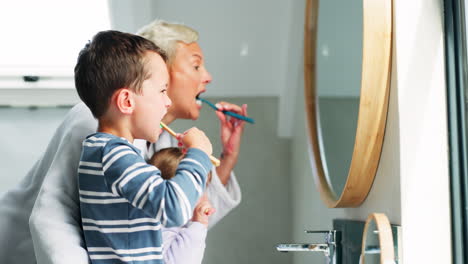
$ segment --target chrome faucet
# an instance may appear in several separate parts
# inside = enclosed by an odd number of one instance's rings
[[[284,252],[296,252],[300,251],[313,252],[323,252],[325,256],[328,260],[328,263],[332,263],[335,254],[336,248],[336,230],[316,231],[310,231],[306,230],[305,233],[321,233],[325,234],[325,243],[314,243],[292,244],[280,244],[276,246],[277,251]]]

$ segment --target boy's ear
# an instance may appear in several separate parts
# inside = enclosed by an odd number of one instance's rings
[[[130,90],[126,88],[122,88],[117,91],[115,95],[116,104],[117,108],[121,113],[126,114],[131,114],[133,111],[135,107],[134,93]]]

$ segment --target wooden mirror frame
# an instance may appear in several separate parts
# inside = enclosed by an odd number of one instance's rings
[[[366,245],[367,234],[369,231],[368,229],[371,222],[375,221],[378,232],[379,237],[380,255],[380,263],[383,264],[391,263],[395,263],[395,257],[393,237],[392,233],[392,229],[389,221],[385,214],[379,213],[373,213],[368,216],[366,221],[363,233],[361,255],[362,263],[365,264],[364,256]]]
[[[372,185],[379,163],[384,136],[388,105],[391,65],[392,29],[392,0],[363,0],[363,40],[362,75],[360,93],[359,114],[353,153],[346,183],[339,197],[335,194],[324,172],[324,166],[321,151],[321,134],[318,113],[318,102],[316,82],[316,50],[318,11],[318,0],[307,0],[304,33],[304,42],[305,104],[307,116],[309,144],[309,149],[314,179],[322,199],[329,208],[343,207],[357,207],[364,201]]]

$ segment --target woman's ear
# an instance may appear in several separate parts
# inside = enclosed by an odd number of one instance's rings
[[[135,107],[134,93],[130,90],[126,88],[122,88],[117,91],[115,95],[116,104],[117,108],[121,113],[126,114],[132,114]]]

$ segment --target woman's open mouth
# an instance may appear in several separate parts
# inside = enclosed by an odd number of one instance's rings
[[[201,107],[203,103],[202,102],[199,98],[199,96],[205,91],[203,91],[198,94],[197,95],[195,99],[196,104],[200,106]]]

